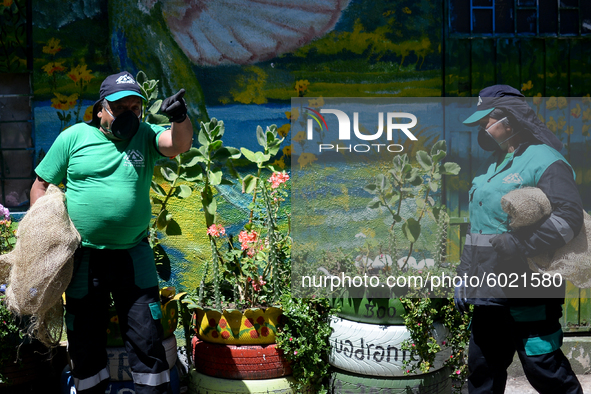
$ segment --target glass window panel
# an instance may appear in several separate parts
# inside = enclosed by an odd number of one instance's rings
[[[514,5],[513,0],[495,0],[495,33],[500,34],[514,34],[514,29],[513,7]]]
[[[0,121],[19,121],[26,120],[30,119],[31,115],[30,98],[25,96],[23,97],[0,97]]]
[[[30,189],[33,183],[33,179],[29,180],[3,180],[4,191],[5,195],[3,197],[4,205],[9,208],[22,207],[24,211],[28,206],[29,201]]]
[[[2,178],[14,178],[33,177],[33,151],[21,150],[2,150]]]
[[[0,147],[5,148],[28,148],[33,146],[31,137],[32,125],[30,122],[15,122],[13,123],[0,123]]]
[[[473,33],[480,34],[493,34],[493,20],[492,22],[493,17],[492,10],[487,10],[477,9],[473,11]]]
[[[540,0],[539,7],[539,22],[540,26],[539,30],[541,34],[557,34],[558,30],[558,9],[556,0]]]
[[[475,6],[479,6],[492,7],[492,0],[472,0],[472,5]]]
[[[537,14],[536,10],[517,10],[517,21],[516,34],[537,34]]]
[[[581,20],[581,32],[586,34],[591,33],[591,1],[582,1],[580,9],[582,22]]]
[[[29,94],[29,73],[0,73],[0,94]]]
[[[579,5],[579,0],[560,0],[560,7],[578,7]],[[583,2],[585,1],[589,1],[587,0],[583,0]]]
[[[560,10],[560,18],[559,22],[560,26],[560,35],[579,35],[579,14],[578,10]]]
[[[450,33],[470,33],[470,0],[450,0],[449,4],[450,26]]]
[[[534,7],[538,4],[535,3],[538,1],[534,0],[517,0],[517,6],[520,7]]]

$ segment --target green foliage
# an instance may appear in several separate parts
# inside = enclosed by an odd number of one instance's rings
[[[423,150],[416,151],[416,165],[412,165],[407,154],[397,155],[393,160],[391,169],[385,174],[377,174],[374,183],[366,185],[364,189],[369,193],[375,196],[368,205],[370,209],[386,208],[392,217],[392,224],[390,232],[392,239],[396,237],[394,227],[399,225],[404,238],[409,242],[407,260],[402,268],[403,272],[412,253],[414,244],[418,241],[422,231],[421,222],[425,215],[430,215],[434,221],[439,222],[443,207],[430,195],[441,189],[441,183],[444,175],[452,176],[459,173],[460,167],[457,163],[449,162],[442,162],[447,153],[446,140],[440,140],[435,143],[429,153]],[[417,208],[410,217],[404,219],[401,215],[402,204],[405,199],[413,199]]]
[[[445,366],[450,367],[452,371],[450,377],[459,381],[461,385],[465,380],[468,373],[465,350],[469,342],[470,334],[468,327],[472,316],[471,312],[462,314],[454,307],[453,298],[444,299],[440,298],[402,298],[400,299],[406,310],[404,317],[405,324],[411,335],[411,339],[403,342],[402,349],[410,351],[414,359],[420,358],[419,364],[413,364],[409,361],[405,361],[405,367],[409,373],[419,370],[424,373],[428,372],[433,366],[436,354],[444,349],[451,349],[450,358],[445,362]],[[434,322],[441,322],[448,331],[447,337],[442,344],[438,344],[432,332]]]
[[[278,347],[283,350],[287,360],[293,362],[293,375],[296,380],[294,392],[301,393],[306,392],[309,387],[313,392],[327,393],[325,382],[322,380],[328,376],[328,355],[330,350],[329,337],[332,332],[329,323],[330,317],[333,313],[328,298],[294,298],[289,294],[284,294],[281,298],[281,304],[287,321],[277,336]]]

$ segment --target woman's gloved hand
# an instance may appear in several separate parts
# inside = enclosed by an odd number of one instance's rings
[[[519,255],[520,253],[518,246],[518,241],[516,237],[510,233],[504,233],[491,238],[489,241],[494,249],[501,258],[506,260],[515,257]]]

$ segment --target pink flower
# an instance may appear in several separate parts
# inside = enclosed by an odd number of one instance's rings
[[[222,235],[225,235],[225,229],[224,227],[220,225],[212,224],[207,230],[207,234],[212,236],[214,237],[218,237]]]
[[[241,249],[243,250],[247,250],[247,254],[249,257],[253,257],[255,253],[255,251],[252,244],[256,242],[258,238],[258,236],[257,232],[253,231],[249,233],[249,232],[245,231],[241,231],[238,238],[241,243]]]
[[[289,341],[293,341],[293,338],[291,337],[290,336]]]
[[[289,175],[284,172],[274,172],[271,176],[268,181],[272,183],[271,187],[274,189],[278,188],[280,184],[285,183],[290,178]]]
[[[296,351],[294,351],[294,355],[297,355],[298,352]]]
[[[460,370],[457,370],[456,373],[457,374],[459,375],[461,372]]]
[[[261,287],[267,283],[267,282],[263,280],[263,277],[261,276],[257,279],[248,278],[248,281],[250,281],[252,285],[254,290],[258,292],[259,291],[263,288]]]

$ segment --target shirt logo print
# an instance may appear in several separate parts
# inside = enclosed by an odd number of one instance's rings
[[[523,182],[523,178],[518,174],[520,173],[512,173],[514,174],[510,174],[503,179],[503,183],[509,184],[513,183],[520,184]]]
[[[134,149],[128,152],[126,152],[124,161],[126,166],[141,167],[145,167],[144,157],[139,151]]]

